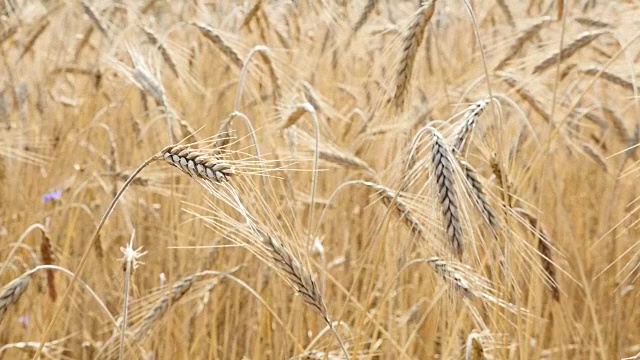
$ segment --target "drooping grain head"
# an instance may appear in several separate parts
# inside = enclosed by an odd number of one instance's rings
[[[228,177],[235,174],[235,170],[231,165],[220,160],[212,156],[188,147],[179,145],[173,145],[167,147],[161,151],[160,156],[166,161],[190,176],[201,179],[220,183],[228,181]]]
[[[36,272],[32,270],[25,273],[19,277],[13,280],[2,288],[0,292],[0,321],[3,319],[6,313],[11,306],[16,304],[20,299],[27,289],[30,283],[32,275]]]
[[[460,204],[455,186],[454,173],[454,168],[452,160],[453,156],[449,145],[441,134],[435,129],[431,128],[430,130],[433,136],[432,163],[433,173],[439,198],[438,199],[442,212],[443,216],[445,232],[451,246],[456,255],[461,258],[463,254],[463,235],[459,209]]]

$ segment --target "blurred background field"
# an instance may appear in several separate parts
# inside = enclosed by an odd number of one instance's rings
[[[0,345],[1,359],[118,359],[636,359],[640,353],[638,185],[640,126],[638,91],[640,4],[634,1],[560,0],[317,1],[1,0],[0,9]],[[92,237],[107,207],[133,172],[155,154],[161,154],[132,180],[97,237]]]

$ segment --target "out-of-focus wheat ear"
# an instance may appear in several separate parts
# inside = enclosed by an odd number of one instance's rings
[[[538,239],[538,251],[539,251],[543,269],[546,275],[545,280],[551,292],[552,296],[555,301],[560,301],[560,291],[556,275],[556,266],[552,258],[552,245],[553,243],[549,237],[548,234],[536,216],[524,209],[520,208],[512,208],[515,212],[523,217],[528,222],[530,226],[529,230],[533,232]]]
[[[230,165],[212,156],[191,148],[181,145],[172,145],[165,148],[160,152],[159,156],[170,164],[176,167],[189,176],[200,179],[217,183],[226,182],[229,176],[235,174],[234,168]]]
[[[220,35],[215,32],[215,30],[208,26],[203,24],[195,24],[200,31],[206,38],[210,40],[212,44],[226,56],[231,63],[239,69],[242,69],[244,63],[236,51],[231,48],[224,40]]]
[[[501,69],[510,61],[517,55],[527,42],[537,35],[544,25],[551,21],[551,17],[543,17],[526,29],[523,32],[520,36],[516,38],[513,45],[509,49],[505,56],[498,64],[495,68],[495,70]]]
[[[330,149],[322,148],[322,146],[319,150],[319,158],[325,161],[333,163],[344,167],[353,169],[362,170],[375,176],[375,171],[363,160],[356,156],[347,152]]]
[[[43,265],[53,265],[55,256],[52,248],[51,240],[46,229],[41,229],[42,236],[40,245],[41,257],[41,261]],[[46,270],[47,287],[49,295],[52,301],[56,301],[57,297],[57,293],[55,283],[55,272],[51,269]]]
[[[22,51],[19,57],[20,60],[33,48],[36,42],[48,27],[50,25],[50,21],[46,18],[33,32],[30,36],[25,43]]]
[[[587,26],[598,28],[608,28],[612,27],[612,25],[608,23],[595,19],[583,17],[578,17],[574,20],[580,24]]]
[[[404,36],[402,51],[395,81],[395,92],[393,98],[396,107],[400,108],[404,105],[409,88],[410,81],[418,51],[424,37],[426,28],[430,20],[434,13],[436,0],[429,0],[424,3],[413,17],[413,21],[410,27]]]
[[[308,103],[301,103],[303,104],[298,104],[293,107],[288,114],[285,119],[281,129],[286,129],[296,124],[301,117],[312,109],[311,105]]]
[[[170,54],[168,50],[161,41],[152,30],[152,29],[144,26],[143,31],[147,38],[151,43],[160,53],[164,61],[170,69],[174,75],[178,78],[180,77],[177,68],[177,66]]]
[[[439,197],[439,201],[443,216],[445,231],[449,242],[455,254],[462,259],[463,251],[463,234],[459,210],[459,201],[455,187],[453,161],[453,155],[449,145],[441,133],[434,128],[428,127],[433,137],[432,161],[433,173]]]
[[[251,7],[245,16],[241,25],[241,27],[248,27],[251,22],[256,16],[259,12],[263,3],[263,0],[257,0],[255,4]]]
[[[486,197],[482,183],[480,182],[476,171],[470,164],[463,160],[460,160],[459,162],[466,178],[469,183],[472,197],[478,209],[491,227],[496,231],[500,226],[500,222],[498,217]]]
[[[593,41],[602,35],[609,32],[602,30],[598,30],[596,31],[584,32],[573,41],[558,52],[553,54],[534,67],[532,74],[540,73],[545,70],[561,61],[565,61],[581,49],[589,45]]]
[[[598,76],[604,80],[628,90],[634,91],[633,83],[617,75],[598,67],[589,67],[591,68],[581,69],[580,72],[591,76]],[[637,90],[640,91],[640,89]]]
[[[432,257],[425,260],[442,279],[447,283],[448,283],[465,298],[470,299],[477,298],[470,282],[465,278],[464,274],[459,271],[454,267],[450,265],[448,261],[438,257]]]
[[[611,121],[612,125],[616,132],[616,134],[622,143],[628,143],[632,138],[632,136],[628,130],[625,124],[623,119],[613,110],[606,107],[602,107],[601,109],[607,120]],[[603,128],[609,127],[605,120],[602,120]],[[585,119],[587,116],[585,113]]]
[[[155,304],[153,308],[148,311],[142,320],[141,324],[133,331],[133,338],[137,341],[141,341],[146,338],[153,327],[153,324],[160,320],[167,312],[171,306],[180,300],[191,288],[194,283],[201,275],[198,273],[187,277],[174,284],[170,292],[164,296]]]
[[[6,313],[11,306],[16,304],[27,289],[30,283],[32,276],[36,271],[35,270],[31,270],[26,272],[3,287],[0,291],[0,320],[1,322]]]
[[[11,37],[17,33],[19,27],[16,25],[14,25],[4,29],[0,35],[0,45],[1,45],[6,41],[10,39]]]
[[[358,32],[360,29],[367,21],[373,12],[379,1],[380,0],[368,0],[359,18],[354,26],[353,31],[354,34]]]
[[[515,90],[518,95],[537,113],[548,123],[550,123],[551,119],[550,115],[544,108],[541,102],[536,99],[523,85],[518,84],[518,81],[514,77],[507,73],[501,72],[500,76],[505,83]]]
[[[173,143],[176,139],[174,132],[174,122],[178,117],[176,113],[170,105],[167,98],[165,89],[159,77],[159,73],[155,74],[152,72],[144,58],[138,52],[129,47],[128,51],[134,66],[133,71],[120,64],[118,66],[119,70],[123,72],[125,76],[129,77],[133,82],[147,94],[151,96],[164,113],[167,124],[168,132],[169,142]]]
[[[584,153],[606,172],[608,172],[608,167],[605,158],[599,151],[589,144],[587,143],[583,143],[581,148]]]
[[[94,25],[106,38],[110,38],[107,28],[104,24],[104,23],[88,4],[84,1],[81,1],[80,3],[85,13],[90,19],[91,21]]]
[[[517,27],[516,26],[514,19],[510,10],[508,6],[505,1],[506,0],[498,0],[496,1],[501,10],[504,14],[506,18],[509,25],[513,28]]]
[[[462,153],[467,142],[468,137],[470,136],[479,118],[486,108],[490,100],[488,99],[482,99],[469,106],[462,119],[459,127],[454,136],[453,143],[453,150],[458,153]]]
[[[503,167],[498,159],[497,154],[493,153],[490,159],[490,165],[495,178],[505,195],[504,199],[506,203],[507,207],[513,207],[514,203],[512,191],[512,185],[510,180],[507,174],[503,171]]]
[[[428,233],[409,207],[401,197],[397,196],[396,192],[384,186],[366,181],[358,181],[357,183],[361,184],[379,193],[384,204],[388,208],[392,206],[394,207],[398,215],[405,223],[409,229],[416,237],[425,241],[429,241]]]

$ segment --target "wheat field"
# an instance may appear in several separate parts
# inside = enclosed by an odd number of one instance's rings
[[[640,274],[639,185],[640,104],[636,74],[640,67],[640,4],[633,1],[568,0],[362,1],[328,0],[165,1],[151,0],[1,0],[0,13],[0,359],[640,359]]]

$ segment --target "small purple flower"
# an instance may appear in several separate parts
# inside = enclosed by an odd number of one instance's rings
[[[62,190],[60,189],[47,193],[45,193],[42,198],[42,202],[45,203],[46,203],[60,199],[62,195]]]
[[[30,321],[30,317],[27,315],[23,315],[18,318],[18,322],[25,327],[27,327],[28,326]]]

